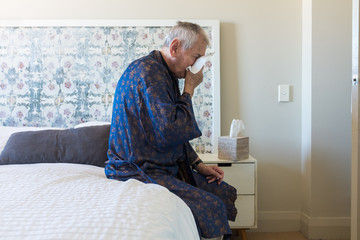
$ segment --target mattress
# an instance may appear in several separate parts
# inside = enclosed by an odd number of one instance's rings
[[[1,239],[148,239],[188,239],[199,239],[198,233],[194,219],[190,209],[180,198],[170,192],[165,188],[156,184],[145,184],[134,179],[123,182],[106,178],[103,168],[91,165],[64,163],[40,163],[36,164],[17,164],[0,166],[0,233]]]

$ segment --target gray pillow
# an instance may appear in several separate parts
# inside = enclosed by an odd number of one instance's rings
[[[0,165],[9,164],[47,163],[69,163],[86,164],[104,167],[107,160],[108,140],[109,142],[110,125],[102,125],[100,126],[92,126],[73,129],[57,130],[48,130],[21,132],[13,133],[8,140],[0,156]]]

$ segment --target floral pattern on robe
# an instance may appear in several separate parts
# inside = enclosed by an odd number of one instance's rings
[[[172,192],[184,200],[193,212],[201,236],[209,238],[222,235],[230,236],[231,232],[227,219],[235,220],[236,210],[234,203],[236,196],[236,189],[224,182],[219,186],[214,184],[207,185],[206,178],[190,170],[189,166],[198,156],[189,143],[191,139],[201,136],[193,111],[191,96],[187,93],[180,93],[178,80],[171,73],[159,51],[153,51],[148,55],[132,62],[125,71],[119,81],[115,93],[108,151],[108,161],[105,168],[105,172],[108,178],[124,181],[133,178],[149,183],[157,183],[168,188]],[[188,167],[188,173],[199,187],[192,186],[178,178],[179,168],[185,162]]]

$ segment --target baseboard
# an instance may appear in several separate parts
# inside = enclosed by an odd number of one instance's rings
[[[257,220],[257,228],[250,231],[263,232],[285,232],[300,231],[300,222],[301,216],[300,212],[294,211],[258,211]]]
[[[316,239],[339,240],[350,240],[350,224],[351,220],[350,217],[311,217],[304,213],[301,213],[301,217],[300,230],[307,238],[312,239]]]
[[[257,219],[258,220],[257,229],[252,229],[249,231],[262,232],[302,232],[306,237],[310,239],[343,240],[350,240],[350,217],[310,217],[306,214],[301,212],[295,211],[259,211]]]

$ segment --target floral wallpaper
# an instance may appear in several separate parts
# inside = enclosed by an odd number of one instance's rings
[[[111,121],[113,95],[118,81],[122,73],[130,62],[144,55],[155,49],[160,49],[170,27],[142,27],[138,26],[120,27],[57,27],[0,27],[0,125],[7,126],[24,126],[71,127],[83,122],[92,121]],[[200,153],[213,152],[212,133],[213,102],[212,89],[213,81],[212,60],[206,63],[203,83],[198,87],[193,98],[195,114],[203,136],[192,141],[193,146]],[[212,28],[205,28],[211,42],[212,42]],[[208,52],[213,52],[212,43],[208,46]],[[181,86],[184,80],[180,80]]]

